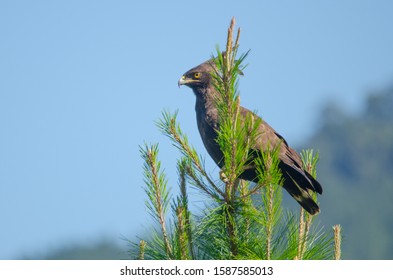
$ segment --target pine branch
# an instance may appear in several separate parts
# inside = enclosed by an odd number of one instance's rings
[[[237,78],[237,73],[234,63],[238,45],[233,46],[233,32],[236,19],[232,18],[230,26],[228,30],[226,50],[222,55],[219,49],[217,58],[212,58],[216,66],[216,72],[212,73],[213,77],[213,83],[216,90],[220,93],[215,101],[218,109],[218,115],[220,126],[218,133],[218,137],[217,141],[224,155],[224,172],[226,176],[224,198],[224,218],[226,226],[226,230],[229,238],[229,245],[232,258],[237,258],[238,252],[238,243],[236,219],[236,209],[235,202],[239,184],[239,176],[241,172],[241,164],[245,165],[239,161],[239,156],[238,141],[241,142],[236,136],[241,127],[239,121],[239,114],[240,102],[235,85]],[[238,32],[236,41],[238,43],[240,32]]]
[[[148,146],[146,143],[144,148],[140,148],[141,155],[145,162],[144,165],[144,172],[146,188],[145,190],[149,198],[149,200],[146,204],[152,216],[159,222],[164,241],[165,246],[165,250],[168,258],[171,258],[172,253],[172,249],[169,243],[169,241],[165,223],[165,215],[169,202],[169,194],[167,190],[167,180],[164,173],[161,170],[161,162],[157,160],[158,152],[158,145]]]
[[[192,178],[196,179],[195,181],[201,188],[205,193],[214,198],[220,197],[224,197],[224,193],[216,185],[209,175],[207,173],[195,149],[189,145],[187,137],[183,134],[177,121],[177,112],[172,115],[168,112],[164,111],[162,117],[162,119],[157,122],[157,125],[161,131],[173,141],[176,148],[191,162],[193,167],[208,181],[208,186],[202,183],[194,173],[192,168],[188,168],[187,170]],[[197,183],[201,183],[200,185]]]

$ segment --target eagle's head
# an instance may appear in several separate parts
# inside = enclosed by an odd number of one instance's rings
[[[214,64],[213,60],[209,60],[191,69],[184,74],[183,75],[178,82],[178,86],[185,85],[189,87],[194,90],[198,90],[200,89],[209,87],[212,78],[211,74],[214,70],[215,65]]]
[[[213,58],[191,69],[184,73],[178,82],[178,86],[185,85],[193,89],[196,94],[201,91],[202,89],[204,93],[206,88],[212,88],[212,73],[217,73],[219,72],[215,63]],[[238,74],[242,76],[243,72],[238,68]],[[225,53],[223,51],[223,56]]]

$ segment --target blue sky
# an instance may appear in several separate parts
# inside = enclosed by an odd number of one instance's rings
[[[154,124],[164,109],[179,110],[179,121],[192,143],[202,154],[206,154],[196,128],[194,109],[194,96],[189,88],[177,88],[177,81],[184,72],[209,58],[217,44],[224,46],[226,31],[231,17],[235,16],[242,30],[241,51],[251,50],[245,75],[239,83],[243,106],[255,110],[292,144],[301,144],[317,128],[321,107],[328,101],[334,101],[350,112],[360,111],[367,92],[391,84],[393,77],[393,1],[233,1],[202,1],[1,1],[0,9],[0,260],[41,253],[70,244],[92,242],[104,236],[120,242],[122,236],[131,238],[149,228],[150,222],[144,203],[142,168],[138,145],[159,142],[163,164],[170,177],[169,183],[176,188],[175,165],[177,153],[166,138],[161,135]]]

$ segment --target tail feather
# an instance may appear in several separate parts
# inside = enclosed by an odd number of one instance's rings
[[[313,186],[315,191],[320,194],[322,194],[323,190],[321,185],[317,180],[312,177],[312,175],[305,171],[305,173],[308,178],[311,182]]]
[[[321,194],[322,190],[321,186],[315,179],[311,180],[309,177],[313,178],[307,173],[303,174],[291,167],[286,165],[287,166],[281,168],[284,181],[283,186],[290,195],[308,212],[312,215],[314,215],[320,212],[319,206],[316,203],[311,196],[309,191],[315,191]],[[312,184],[314,180],[316,183]]]
[[[287,172],[289,176],[303,189],[305,189],[322,194],[322,187],[319,182],[312,177],[308,172],[296,166],[291,166],[282,162],[281,164],[280,162],[280,167],[283,173]]]
[[[307,191],[301,188],[289,177],[288,179],[284,178],[285,181],[283,186],[290,195],[303,207],[306,211],[312,215],[314,215],[320,212],[320,208],[319,207]]]

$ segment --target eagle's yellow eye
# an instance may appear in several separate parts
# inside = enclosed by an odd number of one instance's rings
[[[201,73],[197,72],[194,74],[194,78],[199,79],[201,75]]]

